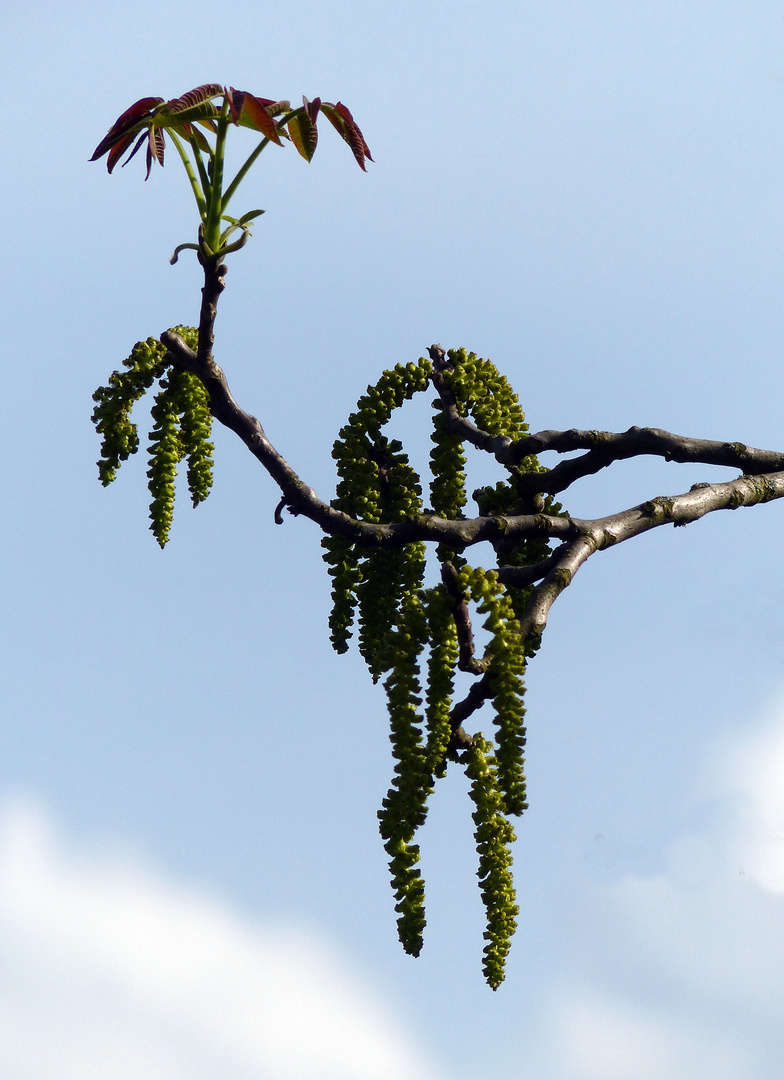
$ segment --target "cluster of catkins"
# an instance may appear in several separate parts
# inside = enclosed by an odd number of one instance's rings
[[[518,912],[511,872],[514,831],[509,819],[526,809],[523,758],[525,742],[523,697],[525,664],[538,642],[522,640],[519,621],[531,590],[503,585],[494,571],[469,566],[461,551],[438,544],[436,558],[449,567],[450,586],[425,587],[426,546],[418,541],[402,547],[362,546],[335,535],[322,540],[332,582],[331,642],[338,653],[346,652],[356,620],[359,649],[375,682],[384,675],[395,764],[393,782],[379,812],[380,830],[390,862],[400,939],[407,953],[420,954],[425,923],[424,889],[415,834],[426,818],[428,799],[450,761],[462,764],[470,783],[481,892],[487,915],[484,973],[493,990],[500,986]],[[459,437],[445,430],[441,398],[434,400],[429,507],[424,507],[421,481],[398,440],[389,440],[382,431],[396,409],[430,385],[433,367],[429,359],[389,369],[361,398],[333,448],[340,478],[333,507],[370,524],[402,522],[430,513],[449,520],[463,518],[466,501],[465,454]],[[124,364],[94,396],[93,422],[102,438],[99,477],[105,486],[113,481],[120,465],[139,449],[138,429],[129,417],[134,404],[157,382],[151,413],[153,424],[148,443],[151,529],[161,547],[167,542],[172,521],[177,467],[187,458],[187,480],[194,507],[208,496],[212,483],[211,415],[207,393],[199,379],[168,364],[162,342],[152,338],[136,344]],[[473,604],[487,633],[486,659],[494,718],[493,742],[479,733],[460,748],[453,746],[451,712],[460,651],[455,618],[455,594],[461,603]],[[517,438],[528,430],[516,394],[492,364],[462,350],[451,350],[442,375],[461,412],[487,433]],[[507,480],[473,493],[482,515],[512,515],[532,511],[515,487],[515,476],[540,468],[535,456],[510,469]],[[548,556],[546,539],[530,539],[502,552],[505,565],[527,565]],[[195,350],[197,330],[180,326],[173,329]],[[561,507],[547,499],[543,509],[557,514]],[[420,658],[428,651],[423,686]]]
[[[206,499],[212,487],[213,445],[210,440],[212,420],[207,393],[201,381],[188,373],[169,366],[165,359],[165,347],[157,339],[150,338],[136,344],[124,364],[124,370],[112,372],[107,386],[98,389],[92,397],[96,403],[92,419],[102,439],[101,456],[98,462],[99,476],[105,486],[113,481],[120,465],[139,449],[138,426],[129,418],[133,406],[157,381],[159,385],[151,410],[153,423],[148,442],[148,485],[151,496],[150,510],[151,530],[162,548],[168,540],[173,517],[176,475],[179,464],[187,458],[187,483],[194,507]],[[194,328],[178,326],[173,328],[191,348],[196,349],[198,333]]]
[[[481,892],[488,916],[483,971],[494,990],[500,985],[518,910],[511,874],[513,829],[508,817],[520,815],[526,807],[523,756],[525,742],[523,696],[525,662],[536,644],[522,640],[519,621],[530,590],[503,586],[495,572],[470,567],[460,552],[439,544],[436,554],[441,563],[451,563],[453,585],[424,586],[425,550],[421,542],[394,549],[363,546],[332,535],[322,541],[333,582],[331,640],[337,652],[346,652],[355,619],[358,625],[358,647],[375,681],[385,674],[395,768],[393,782],[379,812],[380,829],[390,861],[400,940],[408,953],[419,955],[425,923],[424,889],[415,834],[424,821],[435,780],[445,775],[448,760],[461,762],[470,780]],[[420,479],[398,441],[387,439],[382,430],[398,407],[430,384],[432,361],[424,359],[386,371],[359,401],[333,448],[340,478],[334,506],[356,518],[373,523],[401,522],[427,513],[450,519],[463,518],[466,501],[465,455],[459,437],[446,431],[440,398],[434,401],[429,508],[424,507]],[[450,716],[459,651],[454,613],[454,589],[484,617],[495,724],[494,745],[478,733],[468,749],[452,749]],[[489,434],[521,437],[528,429],[515,393],[493,364],[463,350],[449,351],[443,378],[462,412]],[[483,515],[531,512],[515,489],[515,476],[540,467],[533,456],[510,470],[509,480],[474,493]],[[528,540],[503,554],[506,565],[525,565],[547,557],[547,540]],[[428,653],[423,704],[420,658],[427,648]],[[549,502],[547,510],[557,513],[561,508]]]

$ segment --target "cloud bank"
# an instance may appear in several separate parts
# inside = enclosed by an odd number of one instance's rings
[[[76,848],[62,840],[40,807],[15,801],[0,809],[0,1077],[7,1080],[300,1080],[438,1080],[440,1075],[364,979],[322,941],[299,927],[264,927],[241,917],[216,898],[173,883],[129,859]],[[576,866],[568,895],[549,917],[561,926],[567,959],[556,971],[547,950],[533,954],[527,977],[537,991],[516,1014],[513,979],[503,990],[508,1026],[487,1041],[487,1075],[526,1080],[780,1080],[784,1042],[784,702],[763,726],[723,744],[706,790],[708,824],[679,836],[656,874],[623,871],[611,837],[601,876]]]
[[[0,811],[0,1056],[3,1077],[20,1080],[200,1080],[378,1080],[437,1080],[436,1074],[359,977],[320,940],[298,928],[264,929],[241,918],[214,899],[164,880],[127,859],[68,849],[40,808],[16,802]]]
[[[709,786],[712,825],[680,837],[671,847],[663,871],[653,875],[620,874],[613,880],[583,882],[577,902],[584,907],[574,931],[576,961],[553,989],[537,1038],[537,1067],[532,1074],[547,1080],[726,1080],[779,1080],[784,1059],[784,705],[782,701],[756,731],[724,742],[718,754]]]

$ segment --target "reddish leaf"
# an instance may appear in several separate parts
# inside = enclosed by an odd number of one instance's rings
[[[167,102],[167,110],[173,114],[185,111],[195,106],[208,101],[216,96],[224,94],[224,88],[217,84],[205,84],[188,92],[180,97]]]
[[[242,112],[245,95],[245,92],[235,90],[233,87],[229,87],[227,96],[229,103],[232,119],[235,125],[239,123]]]
[[[303,96],[303,104],[309,119],[315,126],[318,115],[322,103],[320,98],[315,98],[312,102]]]
[[[149,136],[150,146],[153,154],[162,167],[164,164],[165,143],[163,134],[158,126],[154,125],[150,129]]]
[[[307,112],[306,107],[297,111],[287,124],[289,134],[297,150],[310,163],[316,148],[318,137],[317,129]]]
[[[147,171],[145,180],[149,179],[153,160],[157,160],[162,167],[164,163],[164,151],[165,147],[163,134],[160,129],[155,125],[151,125],[147,133],[147,140],[148,142],[146,160],[147,164]]]
[[[148,139],[148,131],[143,131],[139,137],[133,149],[123,164],[123,168],[128,164]]]
[[[169,126],[169,121],[179,124],[193,122],[211,121],[219,118],[220,110],[210,100],[191,105],[186,108],[178,109],[172,112],[169,111],[168,105],[158,113],[156,119],[164,126]]]
[[[245,126],[249,126],[260,132],[278,145],[283,145],[275,122],[267,109],[267,104],[276,104],[272,101],[258,98],[247,92],[243,92],[243,102],[240,121]]]
[[[339,102],[334,105],[325,102],[323,106],[323,111],[344,140],[350,147],[360,167],[365,171],[365,159],[372,161],[372,156],[361,132],[352,115],[346,106]]]
[[[200,151],[207,154],[210,154],[210,147],[205,137],[196,125],[189,123],[184,123],[181,128],[172,128],[176,133],[181,134],[187,139],[195,142]]]
[[[291,106],[289,100],[279,100],[263,98],[256,95],[249,95],[254,97],[254,99],[262,104],[270,115],[274,117],[291,110]],[[248,92],[242,92],[230,88],[229,93],[243,98]]]
[[[337,113],[335,105],[331,103],[323,103],[322,110],[341,137],[346,141],[346,126],[341,116]]]
[[[261,98],[257,100],[262,101],[270,115],[274,117],[291,110],[291,106],[289,101],[283,99],[276,101]]]
[[[156,107],[164,103],[164,99],[157,97],[148,97],[139,100],[126,110],[114,123],[107,134],[95,150],[90,160],[95,161],[101,157],[145,119],[151,115]]]
[[[108,153],[107,162],[107,170],[111,174],[117,162],[122,156],[134,140],[136,133],[129,133],[121,138],[112,148]]]

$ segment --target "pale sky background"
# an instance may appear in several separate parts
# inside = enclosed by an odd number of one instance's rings
[[[376,813],[391,773],[384,700],[355,654],[337,658],[327,642],[328,584],[314,527],[301,519],[274,526],[275,487],[231,433],[217,431],[216,492],[194,513],[182,498],[169,547],[162,554],[148,532],[144,460],[132,460],[109,491],[97,483],[91,395],[140,338],[197,318],[199,278],[193,259],[169,266],[171,250],[196,232],[190,192],[174,158],[145,183],[140,159],[111,176],[87,158],[118,114],[142,95],[174,96],[210,80],[271,97],[343,99],[355,113],[377,162],[363,175],[327,123],[312,164],[272,147],[242,193],[243,209],[266,208],[250,246],[232,258],[215,347],[237,397],[320,494],[333,493],[332,440],[359,395],[384,366],[417,358],[434,340],[489,355],[516,385],[532,428],[660,426],[684,434],[784,447],[784,3],[503,0],[400,3],[67,3],[7,1],[0,16],[0,46],[7,99],[2,161],[4,374],[0,421],[3,720],[0,753],[0,1080],[650,1080],[779,1080],[784,1062],[784,504],[772,504],[649,535],[592,559],[554,609],[541,652],[527,674],[529,803],[514,854],[521,915],[505,985],[494,995],[481,980],[482,919],[465,782],[455,773],[438,790],[422,840],[429,920],[420,960],[400,951]],[[724,473],[652,462],[622,466],[569,494],[574,513],[598,516]]]

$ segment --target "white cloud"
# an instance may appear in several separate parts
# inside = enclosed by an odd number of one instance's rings
[[[38,808],[16,803],[0,812],[0,1058],[3,1080],[177,1080],[395,1080],[435,1080],[436,1074],[360,978],[318,938],[296,927],[266,929],[244,920],[213,898],[165,881],[127,859],[70,851]]]
[[[539,1076],[548,1080],[665,1080],[685,1076],[693,1080],[778,1080],[784,1053],[784,701],[757,730],[726,740],[718,750],[706,793],[714,810],[712,825],[683,835],[672,845],[664,870],[654,875],[621,874],[612,879],[582,881],[579,902],[582,907],[574,933],[576,959],[554,986],[539,1037]]]
[[[741,742],[727,747],[723,752],[721,773],[727,790],[737,795],[739,802],[735,835],[732,839],[732,851],[740,866],[740,872],[766,891],[778,895],[784,894],[784,701],[774,711],[772,720]]]
[[[40,810],[15,804],[0,812],[0,1079],[5,1080],[390,1080],[435,1080],[437,1072],[373,995],[371,988],[319,939],[298,928],[254,926],[211,897],[166,881],[128,859],[75,851],[56,835]],[[758,730],[724,743],[704,791],[714,824],[684,833],[672,846],[662,872],[646,875],[621,871],[624,848],[610,837],[602,845],[613,854],[600,874],[577,872],[563,933],[567,962],[551,975],[545,970],[553,954],[532,952],[531,978],[542,991],[538,1005],[507,1030],[509,1043],[494,1048],[507,1076],[562,1080],[779,1080],[784,1050],[784,798],[784,703]]]
[[[727,1040],[694,1032],[688,1023],[622,1002],[595,996],[588,997],[575,994],[562,1001],[553,1032],[552,1046],[557,1047],[564,1075],[573,1080],[661,1080],[683,1077],[717,1080],[749,1080],[743,1070],[749,1062]]]

